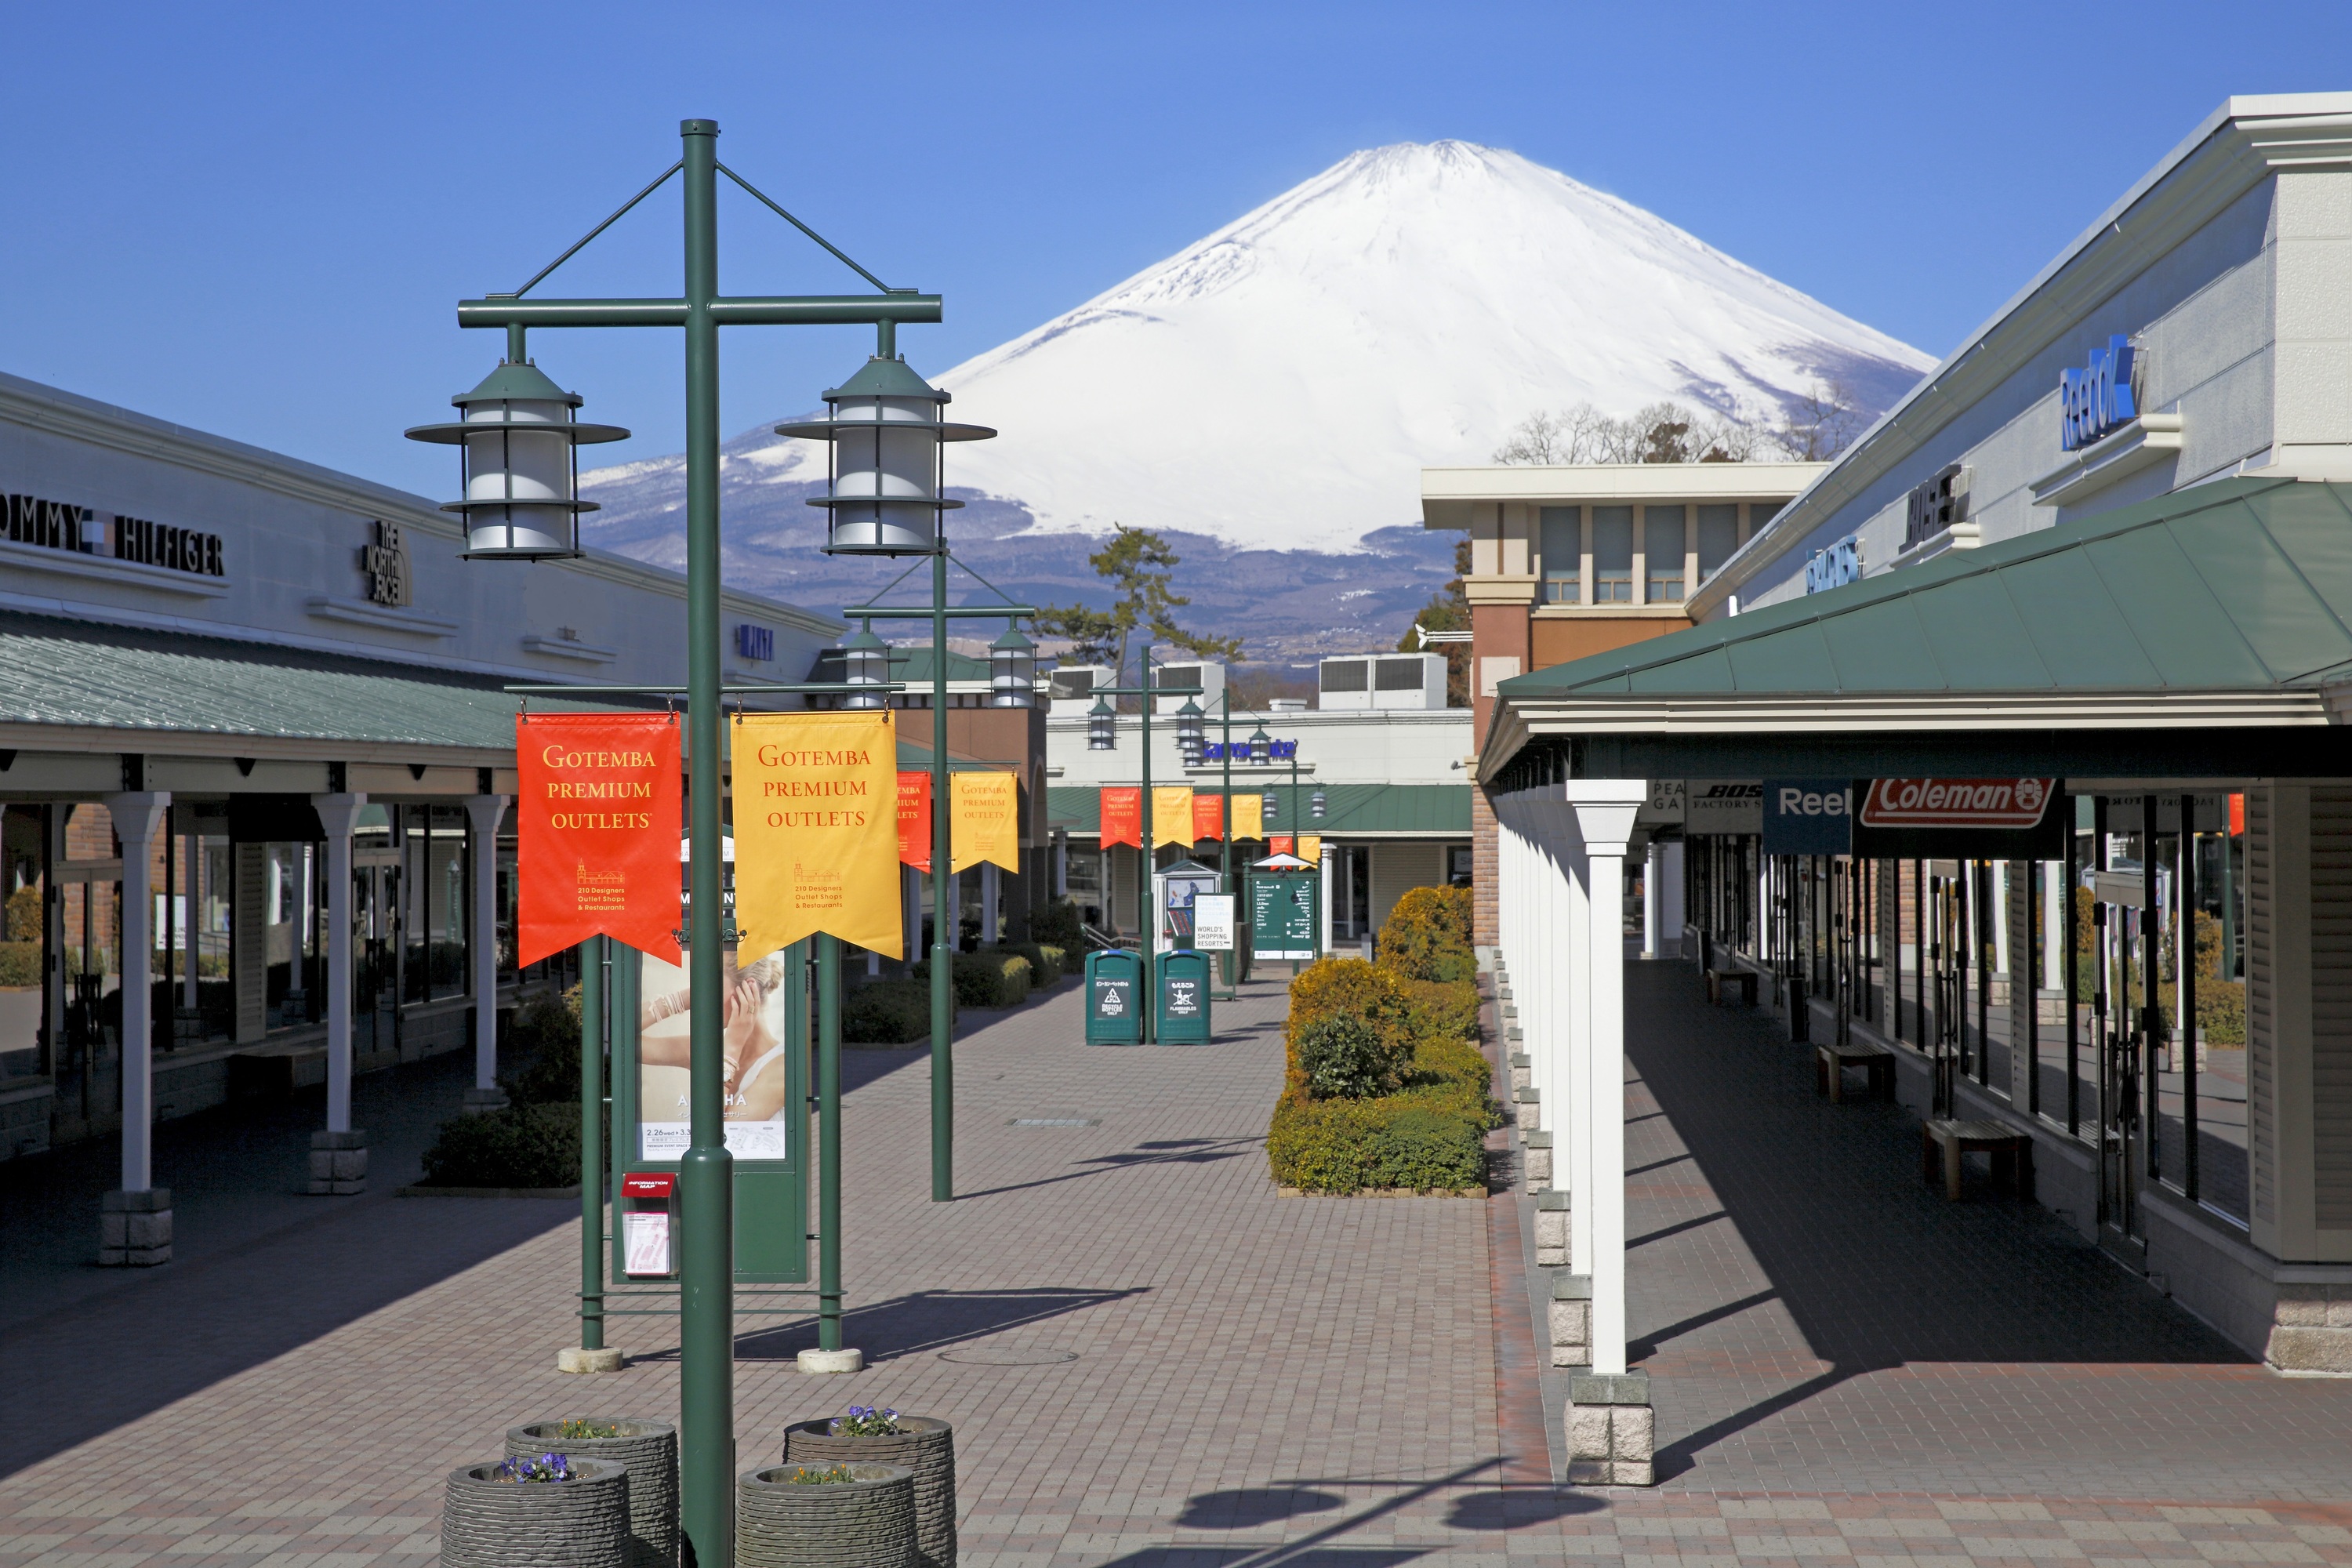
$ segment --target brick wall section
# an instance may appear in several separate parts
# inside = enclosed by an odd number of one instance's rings
[[[1498,942],[1496,817],[1485,785],[1473,783],[1472,791],[1474,943],[1490,947]]]

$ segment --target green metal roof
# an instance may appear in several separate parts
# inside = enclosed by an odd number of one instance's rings
[[[1497,687],[1507,702],[1578,696],[1832,695],[2063,690],[2237,691],[2312,686],[2352,667],[2352,485],[2239,478],[2201,486],[2099,515],[1511,679]]]
[[[0,612],[0,722],[255,738],[440,747],[511,753],[518,700],[500,689],[504,678],[457,673],[230,640]],[[574,710],[603,705],[533,699],[541,710]]]
[[[1339,837],[1376,834],[1467,837],[1472,828],[1469,784],[1326,784],[1327,814],[1322,821],[1290,822],[1291,788],[1286,775],[1277,781],[1235,779],[1234,794],[1260,793],[1270,787],[1283,805],[1283,819],[1274,829]],[[1099,788],[1089,786],[1054,785],[1047,789],[1048,825],[1082,837],[1099,834]],[[1306,819],[1314,785],[1303,779],[1297,791],[1297,816]],[[1217,785],[1193,783],[1201,793],[1216,793]]]

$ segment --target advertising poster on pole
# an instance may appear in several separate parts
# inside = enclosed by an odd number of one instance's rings
[[[598,933],[675,959],[680,910],[680,733],[673,714],[520,714],[516,721],[518,771],[518,958],[526,966]]]
[[[738,1160],[785,1160],[793,1157],[790,1139],[793,1074],[788,1058],[788,953],[774,951],[740,970],[730,968],[723,1014],[725,1145]],[[688,970],[650,953],[642,955],[638,993],[639,1152],[646,1161],[677,1161],[688,1148],[691,984]]]
[[[951,774],[950,872],[960,872],[976,864],[992,863],[1018,875],[1019,871],[1018,776],[1009,772],[976,771]]]
[[[927,874],[930,868],[931,832],[930,802],[931,775],[927,772],[899,771],[897,775],[899,862]]]
[[[793,942],[823,932],[891,958],[901,957],[903,935],[898,907],[900,850],[893,711],[738,714],[732,739],[739,963],[751,963]]]

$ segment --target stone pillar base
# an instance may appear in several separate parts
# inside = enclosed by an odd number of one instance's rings
[[[1531,1057],[1524,1051],[1512,1051],[1507,1058],[1511,1087],[1515,1090],[1531,1086]]]
[[[1548,1311],[1550,1364],[1558,1368],[1589,1369],[1591,1363],[1591,1281],[1589,1276],[1565,1274],[1553,1277]]]
[[[1538,1130],[1525,1132],[1522,1137],[1526,1180],[1529,1194],[1538,1194],[1552,1185],[1554,1147],[1554,1133]]]
[[[862,1370],[864,1365],[862,1352],[853,1349],[832,1351],[807,1349],[797,1353],[797,1365],[801,1373],[814,1374],[833,1374],[855,1373]]]
[[[587,1349],[577,1347],[571,1347],[558,1350],[558,1369],[560,1373],[583,1374],[619,1372],[623,1366],[623,1354],[618,1349],[609,1348]]]
[[[1566,1267],[1570,1261],[1570,1194],[1563,1190],[1554,1189],[1537,1194],[1538,1210],[1535,1215],[1537,1261],[1539,1267]]]
[[[466,1090],[462,1110],[465,1115],[478,1115],[506,1108],[510,1103],[503,1089],[494,1087],[489,1089],[470,1088]]]
[[[1636,1373],[1616,1375],[1580,1375],[1571,1379],[1570,1402],[1566,1416],[1570,1483],[1639,1486],[1654,1485],[1654,1429],[1646,1373]]]
[[[2273,1327],[2265,1353],[2266,1360],[2280,1371],[2307,1373],[2352,1373],[2352,1283],[2279,1283]]]
[[[1541,1126],[1540,1091],[1532,1086],[1513,1089],[1514,1117],[1517,1124],[1523,1129],[1534,1129]]]
[[[102,1194],[100,1220],[101,1230],[99,1262],[101,1267],[147,1267],[169,1263],[173,1257],[173,1215],[171,1189],[154,1188],[138,1191],[115,1190]]]
[[[355,1130],[344,1131],[318,1131],[311,1135],[309,1161],[309,1194],[312,1195],[349,1195],[365,1192],[368,1159],[365,1131]]]

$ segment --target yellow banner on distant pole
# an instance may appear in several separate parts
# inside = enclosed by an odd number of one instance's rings
[[[1153,847],[1174,843],[1188,847],[1192,844],[1192,787],[1187,786],[1154,786],[1152,791]]]
[[[955,873],[984,861],[1019,875],[1018,775],[1009,772],[976,771],[951,774],[950,870]]]
[[[1322,837],[1318,835],[1302,835],[1297,837],[1297,854],[1298,858],[1311,864],[1319,864]]]
[[[1255,791],[1234,794],[1229,800],[1231,822],[1230,831],[1234,839],[1262,840],[1265,837],[1262,814],[1263,795]]]
[[[732,736],[736,910],[739,968],[818,931],[895,959],[902,955],[895,712],[886,710],[868,713],[814,712],[739,714]]]

